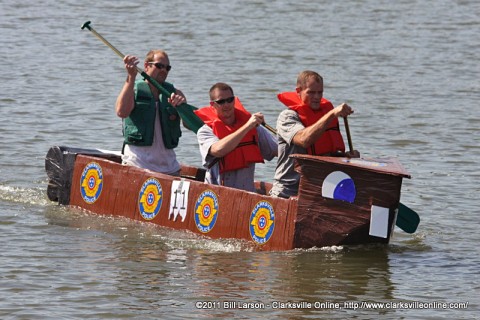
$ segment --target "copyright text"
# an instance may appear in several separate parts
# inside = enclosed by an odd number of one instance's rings
[[[467,309],[469,302],[424,302],[416,301],[380,302],[358,301],[347,301],[342,302],[320,301],[312,302],[302,301],[298,302],[290,301],[283,302],[279,301],[273,301],[268,303],[260,302],[220,301],[197,301],[194,306],[198,309],[350,309],[354,310],[363,309]]]

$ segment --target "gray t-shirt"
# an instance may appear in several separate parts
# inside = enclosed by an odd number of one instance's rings
[[[255,192],[254,181],[255,163],[249,165],[249,167],[233,171],[230,171],[220,175],[218,162],[209,169],[207,168],[217,159],[209,154],[210,147],[216,142],[220,140],[213,132],[213,131],[208,125],[204,125],[197,131],[197,138],[202,158],[202,164],[207,170],[205,181],[207,183],[219,185]],[[272,160],[277,154],[278,149],[276,140],[264,127],[257,127],[257,131],[259,139],[259,147],[262,155],[265,160]]]
[[[297,195],[298,191],[300,176],[294,169],[294,160],[288,156],[295,153],[303,154],[307,153],[306,149],[293,144],[293,138],[299,131],[305,128],[296,112],[289,109],[287,109],[281,112],[277,120],[278,153],[278,157],[273,186],[270,192],[272,196],[282,197],[286,198]]]

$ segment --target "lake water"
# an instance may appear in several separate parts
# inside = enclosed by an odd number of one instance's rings
[[[65,1],[41,0],[32,3],[0,0],[0,93],[1,135],[5,138],[0,147],[0,240],[3,245],[0,268],[0,318],[5,319],[170,319],[182,318],[371,319],[381,315],[396,319],[474,319],[480,308],[479,208],[480,108],[480,2],[472,0],[402,1],[306,1],[300,0],[254,1]],[[229,82],[248,110],[264,112],[267,124],[274,125],[282,106],[276,99],[277,92],[293,90],[298,72],[308,68],[318,71],[325,79],[325,97],[337,105],[345,101],[356,109],[349,122],[354,145],[365,157],[396,156],[413,177],[403,182],[402,201],[420,214],[422,221],[416,234],[408,235],[397,228],[390,245],[322,248],[284,252],[251,252],[244,244],[233,241],[208,240],[123,219],[97,216],[50,202],[46,196],[47,179],[43,160],[50,145],[117,150],[121,147],[121,122],[114,112],[114,103],[126,76],[121,59],[80,25],[86,21],[121,51],[142,57],[153,47],[167,50],[173,67],[168,79],[185,92],[189,103],[199,107],[208,103],[208,88],[217,81]],[[186,131],[176,152],[181,162],[201,165],[195,135]],[[275,167],[275,161],[258,167],[257,178],[271,181]],[[197,307],[198,301],[212,301],[205,310]],[[367,304],[387,302],[383,307]]]

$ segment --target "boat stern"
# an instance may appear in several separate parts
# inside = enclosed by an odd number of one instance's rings
[[[402,178],[410,177],[396,159],[355,159],[332,157],[323,157],[304,155],[294,155],[297,162],[297,170],[301,176],[298,199],[298,208],[294,239],[295,247],[305,248],[338,245],[377,243],[388,243],[393,232],[398,211]]]

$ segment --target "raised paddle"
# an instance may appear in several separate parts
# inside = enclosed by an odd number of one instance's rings
[[[397,226],[404,231],[411,234],[415,232],[420,222],[420,218],[418,214],[413,210],[401,203],[399,203],[398,212],[396,222],[396,226]],[[348,117],[344,117],[344,121],[350,152],[354,151],[347,118]]]
[[[193,131],[195,133],[197,133],[198,129],[204,125],[204,123],[193,111],[197,109],[197,108],[186,103],[177,106],[176,109],[183,121],[186,127]],[[109,42],[105,38],[95,31],[91,25],[91,21],[86,21],[81,27],[82,30],[86,28],[91,31],[94,35],[110,48],[119,56],[123,59],[125,56]],[[170,92],[167,90],[159,83],[142,70],[136,66],[137,71],[143,78],[149,82],[154,86],[163,94],[170,96],[172,92]]]

